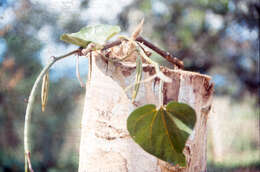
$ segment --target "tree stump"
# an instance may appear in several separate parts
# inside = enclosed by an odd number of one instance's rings
[[[207,123],[208,115],[211,108],[213,89],[213,84],[210,83],[211,77],[197,73],[180,70],[174,70],[162,67],[161,69],[165,75],[172,79],[172,83],[164,83],[163,90],[165,104],[172,100],[188,104],[196,110],[197,120],[195,127],[186,144],[184,151],[187,162],[187,167],[172,166],[169,164],[144,151],[141,147],[132,140],[128,133],[126,124],[128,115],[138,106],[146,104],[154,104],[158,105],[158,95],[159,83],[155,79],[140,85],[139,91],[135,102],[131,104],[131,91],[125,92],[124,89],[135,80],[135,63],[128,62],[108,63],[100,56],[95,54],[90,61],[91,65],[91,75],[88,80],[86,87],[86,92],[84,110],[81,125],[81,135],[79,167],[79,172],[169,172],[202,172],[206,171]],[[148,78],[155,73],[153,66],[147,64],[143,64],[143,75],[142,79]]]

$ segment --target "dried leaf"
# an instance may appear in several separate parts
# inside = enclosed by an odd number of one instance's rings
[[[143,28],[144,18],[143,18],[139,24],[135,29],[136,30],[132,33],[131,38],[132,40],[136,40],[136,39],[141,33]]]

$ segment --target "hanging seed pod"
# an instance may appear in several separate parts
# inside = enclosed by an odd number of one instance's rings
[[[47,102],[48,94],[49,80],[49,76],[48,71],[44,76],[43,78],[42,85],[41,97],[42,107],[42,112],[46,111],[45,110],[45,109]]]
[[[79,56],[77,56],[76,59],[76,76],[79,82],[81,87],[83,88],[84,86],[84,84],[80,76],[79,67]]]
[[[138,56],[136,60],[136,73],[135,84],[132,96],[132,101],[133,103],[137,95],[139,89],[140,83],[142,76],[142,61],[140,56]]]

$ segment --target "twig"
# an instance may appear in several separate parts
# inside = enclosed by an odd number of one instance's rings
[[[168,77],[163,74],[160,70],[159,64],[150,59],[141,48],[141,51],[139,51],[141,56],[148,62],[154,66],[157,77],[158,77],[165,82],[169,83],[173,81]],[[139,46],[138,43],[137,45]]]
[[[107,57],[101,53],[97,51],[96,51],[99,55],[103,56],[101,57],[110,62],[119,62],[124,60],[130,56],[136,51],[138,50],[135,49],[133,50],[128,54],[121,58],[115,59],[111,59]]]
[[[102,51],[104,51],[105,50],[113,47],[121,44],[123,42],[121,40],[118,40],[114,41],[110,43],[105,44],[101,50]]]
[[[34,170],[32,168],[30,157],[30,152],[27,156],[28,160],[27,158],[29,166],[29,168],[30,172],[34,172]]]
[[[88,80],[91,81],[92,73],[92,51],[90,51],[89,60],[88,64],[89,62],[89,67]]]
[[[148,57],[149,57],[153,54],[150,52],[145,50],[143,46],[140,44],[143,44],[138,42],[139,47],[143,50]]]
[[[131,88],[135,86],[137,84],[145,83],[150,81],[157,77],[156,73],[155,75],[153,75],[147,78],[136,83],[131,84],[127,86],[124,90],[126,92]]]
[[[147,47],[151,49],[160,55],[168,61],[173,64],[177,66],[178,68],[183,69],[184,67],[184,66],[183,62],[175,57],[173,57],[170,53],[163,50],[162,50],[150,42],[144,39],[143,37],[139,36],[135,40],[141,43]],[[104,51],[105,50],[121,44],[122,42],[122,40],[118,40],[105,44],[101,50],[102,51]],[[78,54],[82,55],[82,53],[80,53]],[[146,55],[149,56],[149,54]]]
[[[137,41],[144,44],[144,45],[153,50],[160,55],[173,64],[174,64],[180,68],[181,69],[185,68],[184,67],[183,62],[175,57],[174,57],[168,52],[164,51],[157,47],[155,45],[148,41],[143,38],[143,37],[140,36],[136,38],[136,42]]]
[[[52,57],[49,63],[44,67],[39,75],[36,80],[34,84],[29,97],[27,106],[26,111],[25,117],[24,132],[24,142],[25,160],[25,171],[29,171],[27,170],[29,164],[29,170],[32,172],[32,170],[30,158],[29,139],[30,123],[32,111],[32,109],[35,99],[36,95],[36,91],[39,85],[41,80],[46,73],[55,62],[73,54],[78,53],[80,53],[80,49],[78,49],[71,52],[59,57]]]

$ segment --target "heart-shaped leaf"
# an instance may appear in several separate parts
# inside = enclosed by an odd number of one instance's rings
[[[120,32],[120,27],[118,26],[107,25],[99,24],[100,25],[89,26],[82,28],[79,32],[68,34],[63,34],[60,39],[68,43],[71,43],[82,47],[86,47],[91,42],[96,44],[99,46],[103,45],[104,43],[116,34]]]
[[[155,105],[149,104],[138,108],[132,112],[128,118],[127,123],[127,128],[132,138],[146,151],[160,159],[168,162],[174,165],[178,164],[181,166],[186,166],[185,155],[184,157],[183,150],[186,142],[195,124],[196,120],[196,116],[195,112],[189,105],[181,103],[175,102],[171,102],[165,107],[167,108],[162,107],[157,110]]]

